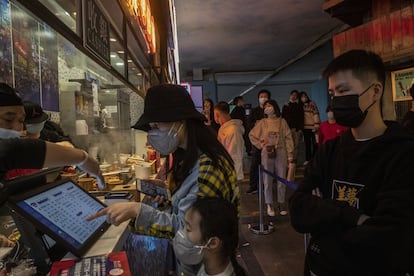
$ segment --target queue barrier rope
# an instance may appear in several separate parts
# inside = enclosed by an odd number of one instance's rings
[[[250,228],[253,233],[258,234],[264,235],[266,234],[270,234],[274,229],[263,223],[263,201],[262,194],[263,188],[262,177],[262,173],[265,173],[280,182],[294,190],[298,189],[298,184],[297,184],[286,179],[280,177],[266,169],[261,165],[259,165],[259,190],[258,188],[259,196],[259,225],[257,226],[253,226]],[[308,235],[310,234],[305,233],[304,236],[304,247],[305,253],[306,255]]]

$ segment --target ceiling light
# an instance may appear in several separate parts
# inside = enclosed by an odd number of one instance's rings
[[[110,54],[111,59],[112,58],[114,58],[118,55],[114,54]]]
[[[112,42],[116,42],[117,40],[114,38],[110,38],[111,43]]]
[[[137,73],[138,77],[139,76],[143,75],[141,73]]]
[[[122,54],[124,54],[124,51],[123,50],[119,50],[118,52],[117,50],[117,53]]]
[[[118,62],[114,64],[117,66],[122,66],[125,64],[122,62]]]
[[[132,60],[130,59],[128,59],[128,63],[132,63]]]

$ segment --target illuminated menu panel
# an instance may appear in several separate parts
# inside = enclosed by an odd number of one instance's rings
[[[155,26],[154,19],[152,15],[149,0],[128,0],[127,2],[130,14],[131,14],[143,31],[144,37],[147,43],[148,51],[152,54],[156,52]]]

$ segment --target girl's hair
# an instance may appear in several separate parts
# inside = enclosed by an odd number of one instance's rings
[[[273,106],[276,117],[280,117],[281,115],[280,107],[279,107],[278,103],[274,100],[270,99],[272,100],[267,100],[264,105],[268,104],[267,103]]]
[[[228,201],[224,199],[216,197],[203,197],[197,199],[190,209],[193,211],[197,211],[200,215],[201,218],[200,223],[200,228],[203,242],[207,242],[210,237],[218,237],[222,243],[221,253],[223,257],[229,257],[232,263],[236,275],[244,276],[245,274],[244,270],[238,263],[236,259],[236,251],[238,244],[238,218],[237,211],[234,205]]]
[[[188,176],[190,171],[196,163],[201,153],[205,154],[212,159],[213,166],[221,168],[221,162],[226,161],[233,165],[234,163],[227,151],[219,141],[212,131],[203,122],[195,120],[187,120],[185,121],[187,133],[187,149],[185,150],[179,149],[175,151],[173,155],[174,161],[172,169],[173,177],[176,182],[178,187],[182,182]]]
[[[305,91],[301,91],[303,92],[300,92],[299,97],[300,100],[302,96],[306,96],[307,100],[308,103],[310,100],[310,99],[308,95]],[[301,100],[300,103],[302,103],[303,104]]]

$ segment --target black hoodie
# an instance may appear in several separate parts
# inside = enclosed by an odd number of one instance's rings
[[[291,224],[298,232],[311,233],[312,237],[308,247],[305,263],[305,271],[310,270],[317,275],[405,275],[402,273],[414,271],[414,180],[410,169],[414,164],[414,137],[395,123],[388,123],[388,127],[384,134],[367,141],[355,141],[350,130],[336,139],[329,141],[322,146],[306,169],[303,181],[290,199]],[[362,213],[371,217],[358,227],[357,221]],[[311,194],[317,187],[323,198]]]

